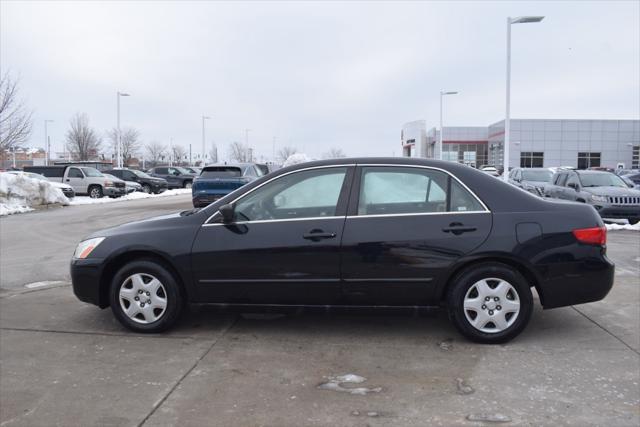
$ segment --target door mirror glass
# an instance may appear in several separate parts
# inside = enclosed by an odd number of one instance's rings
[[[233,222],[235,214],[235,210],[233,205],[231,204],[226,204],[219,207],[219,211],[222,217],[223,221],[223,223],[229,223]]]

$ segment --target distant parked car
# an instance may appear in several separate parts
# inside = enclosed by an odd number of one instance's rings
[[[632,225],[640,221],[640,191],[629,188],[623,180],[613,173],[609,172],[589,170],[559,170],[553,177],[551,183],[545,187],[545,196],[555,198],[580,202],[590,204],[596,209],[602,218],[627,219]]]
[[[640,184],[636,184],[632,179],[630,179],[628,175],[620,175],[620,178],[626,183],[629,188],[634,188],[632,189],[640,190]]]
[[[496,167],[492,166],[485,166],[481,168],[481,171],[486,173],[495,177],[500,176],[500,173]]]
[[[197,176],[201,174],[202,168],[196,167],[181,167],[184,169],[188,171],[192,174]]]
[[[550,181],[553,175],[553,173],[548,168],[513,168],[509,174],[509,183],[510,183],[535,195],[542,197],[544,196],[544,188]]]
[[[262,170],[257,165],[250,163],[245,164],[238,164],[216,165],[206,166],[199,177],[197,177],[192,188],[192,199],[194,207],[203,207],[225,196],[231,192],[254,180],[263,175]]]
[[[166,180],[162,178],[153,177],[144,172],[133,169],[121,168],[106,170],[105,172],[115,176],[128,182],[134,182],[141,185],[141,191],[148,193],[152,193],[157,194],[166,191],[168,187],[168,184]]]
[[[60,189],[66,197],[70,199],[75,197],[75,192],[70,185],[59,182],[51,181],[44,176],[36,173],[19,171],[12,170],[5,172],[16,175],[22,175],[32,179],[35,179],[47,181],[54,187]]]
[[[125,191],[127,195],[138,190],[142,191],[141,185],[134,182],[130,182],[122,180],[115,176],[110,174],[106,173],[103,172],[103,176],[104,175],[115,182],[120,182],[124,183],[125,187]]]
[[[178,167],[165,167],[156,167],[149,170],[148,173],[152,176],[158,178],[162,178],[166,180],[169,188],[191,188],[195,177],[195,175],[184,168]]]
[[[124,195],[126,191],[124,183],[111,181],[95,168],[86,166],[62,165],[54,165],[52,166],[25,166],[23,171],[41,174],[48,178],[50,181],[61,182],[72,186],[76,194],[86,194],[93,198],[100,198],[104,196],[117,197]]]
[[[262,173],[262,175],[266,175],[270,173],[269,166],[266,164],[255,164],[255,165]]]

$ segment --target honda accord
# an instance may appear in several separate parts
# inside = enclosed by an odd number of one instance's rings
[[[298,164],[257,179],[205,207],[122,225],[95,233],[79,243],[70,265],[74,292],[79,299],[110,310],[123,325],[136,332],[159,332],[172,326],[188,304],[327,306],[444,306],[457,329],[469,339],[485,343],[506,342],[520,333],[530,320],[534,302],[531,289],[535,288],[544,309],[597,301],[605,297],[613,285],[614,266],[606,255],[606,230],[596,210],[590,205],[541,199],[475,169],[458,163],[404,158],[339,159]]]

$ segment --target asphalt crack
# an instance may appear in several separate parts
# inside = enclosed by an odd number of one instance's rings
[[[571,308],[588,320],[613,337],[621,343],[630,350],[640,356],[640,352],[632,347],[626,342],[615,334],[594,320],[578,309],[575,306],[571,306]]]
[[[210,352],[214,347],[233,327],[239,321],[239,316],[236,316],[222,332],[218,336],[213,342],[201,355],[194,363],[178,380],[164,396],[158,401],[154,405],[151,410],[139,424],[137,427],[143,426],[150,418],[162,405],[183,381],[198,365]]]

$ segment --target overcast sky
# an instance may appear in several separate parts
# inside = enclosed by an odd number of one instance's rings
[[[439,90],[458,90],[461,94],[445,99],[445,125],[484,126],[504,118],[506,16],[545,15],[543,23],[512,26],[512,118],[575,118],[638,119],[640,114],[640,1],[564,2],[245,2],[79,2],[0,2],[0,69],[20,78],[21,93],[34,114],[33,146],[44,146],[44,119],[56,120],[49,126],[54,148],[59,151],[72,114],[85,111],[99,134],[116,125],[116,91],[130,92],[133,96],[122,99],[121,124],[138,128],[144,140],[173,141],[200,152],[202,114],[213,117],[207,124],[207,145],[214,141],[225,155],[229,141],[244,140],[244,129],[250,128],[249,141],[258,154],[271,158],[273,136],[277,137],[277,146],[292,145],[316,158],[330,147],[340,147],[349,155],[401,155],[400,128],[407,121],[425,119],[429,127],[439,125]]]

